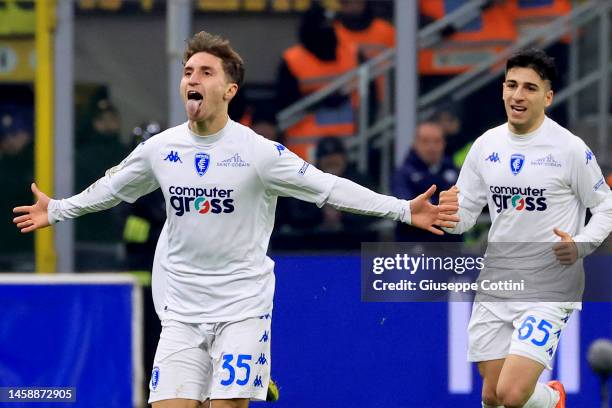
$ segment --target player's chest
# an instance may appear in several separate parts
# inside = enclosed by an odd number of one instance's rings
[[[488,189],[497,187],[527,187],[543,189],[562,189],[568,185],[567,174],[567,168],[569,164],[564,154],[558,149],[551,147],[524,149],[514,148],[490,148],[482,152],[479,161],[480,173]]]
[[[233,188],[236,195],[247,190],[259,181],[252,155],[245,149],[220,148],[214,149],[201,149],[194,146],[172,146],[160,149],[157,159],[151,164],[162,189],[166,191],[172,186],[177,186],[198,188],[205,187],[221,189]]]

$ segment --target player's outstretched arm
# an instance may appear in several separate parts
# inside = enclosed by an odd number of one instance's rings
[[[456,203],[447,203],[436,206],[429,201],[436,190],[436,186],[432,185],[426,192],[418,196],[410,201],[411,217],[411,224],[416,227],[424,229],[436,235],[442,235],[445,233],[436,227],[454,228],[459,219],[456,214],[458,207]]]
[[[39,190],[35,183],[31,183],[31,189],[36,198],[36,202],[30,206],[20,206],[13,209],[14,214],[22,214],[15,217],[13,221],[22,233],[28,233],[40,228],[43,228],[50,225],[48,218],[48,207],[50,200],[48,196]]]

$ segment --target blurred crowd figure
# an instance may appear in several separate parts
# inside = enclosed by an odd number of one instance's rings
[[[321,5],[314,3],[312,7],[303,14],[299,27],[299,43],[285,50],[278,71],[276,90],[278,108],[282,109],[323,88],[347,72],[356,68],[359,64],[357,49],[353,46],[339,42],[331,20]],[[286,131],[286,144],[288,148],[306,160],[312,160],[314,148],[318,139],[325,136],[336,137],[349,137],[356,133],[354,109],[356,101],[351,92],[341,90],[334,93],[313,106],[305,117]]]
[[[339,9],[336,14],[333,26],[340,43],[351,44],[355,45],[362,58],[370,59],[375,57],[385,50],[395,46],[395,28],[390,22],[383,18],[376,16],[373,7],[373,2],[364,0],[339,0]]]
[[[29,269],[34,266],[24,260],[25,263],[14,264],[8,258],[9,256],[20,258],[33,251],[33,240],[31,236],[25,237],[8,222],[12,217],[12,209],[16,203],[31,200],[31,192],[28,186],[34,179],[34,153],[33,149],[32,108],[25,106],[8,106],[0,105],[0,184],[3,190],[2,197],[0,201],[0,211],[4,216],[4,222],[0,223],[0,234],[2,238],[2,245],[0,249],[0,270],[13,270],[17,268]]]
[[[443,33],[443,41],[430,47],[421,49],[418,56],[419,86],[421,95],[425,94],[458,75],[466,72],[483,62],[494,57],[504,49],[513,45],[520,39],[571,11],[570,0],[550,0],[532,1],[510,0],[489,0],[483,5],[480,16],[459,29],[448,27]],[[462,100],[465,109],[463,114],[471,120],[465,124],[465,129],[474,139],[488,128],[505,121],[505,114],[501,104],[481,104],[482,100],[497,100],[501,83],[496,79]],[[460,0],[451,2],[443,0],[418,0],[422,26],[439,20],[466,4],[469,0]],[[563,83],[567,69],[569,37],[565,37],[560,41],[547,48],[547,53],[555,58]],[[553,116],[561,125],[566,125],[565,112],[561,109],[556,109]]]
[[[333,26],[339,42],[351,46],[356,47],[360,63],[374,58],[387,49],[395,47],[395,28],[389,21],[376,15],[373,2],[364,0],[339,0],[339,9],[336,13]],[[383,102],[385,89],[384,75],[375,79],[376,93],[374,98],[370,103],[371,117],[375,116],[379,104]]]
[[[108,169],[119,164],[129,152],[129,147],[122,142],[121,129],[121,115],[110,99],[104,97],[94,101],[91,109],[88,113],[89,117],[77,131],[75,143],[75,158],[74,185],[75,191],[81,191],[103,176]],[[75,220],[75,238],[77,243],[120,243],[121,237],[122,218],[121,214],[123,206],[120,205],[104,213],[95,213]],[[89,262],[89,256],[85,253],[81,256],[77,256],[77,268],[82,269],[96,269],[95,265]]]
[[[283,144],[285,143],[283,134],[277,126],[276,117],[276,112],[262,106],[260,106],[254,110],[250,126],[253,131],[267,139]]]
[[[395,29],[391,23],[375,15],[372,2],[361,0],[339,0],[339,10],[335,15],[316,2],[301,17],[298,34],[299,42],[284,51],[278,71],[276,89],[278,109],[283,109],[330,84],[340,77],[381,52],[395,45]],[[313,160],[317,141],[324,137],[337,137],[342,138],[354,136],[357,131],[356,109],[359,102],[356,92],[347,86],[335,92],[311,107],[307,115],[286,131],[286,142],[288,147],[306,160]],[[376,111],[378,102],[383,98],[384,83],[379,78],[372,86],[372,96],[368,102],[373,116]]]
[[[445,154],[446,142],[444,129],[440,123],[428,120],[417,125],[414,142],[401,167],[396,170],[392,177],[392,193],[399,198],[409,199],[420,191],[424,191],[434,184],[438,187],[432,199],[432,203],[437,203],[439,198],[439,192],[448,189],[456,183],[458,176],[458,170],[454,165],[451,157]],[[406,225],[396,225],[396,240],[402,242],[426,242],[437,241],[450,242],[461,241],[461,236],[447,234],[443,236],[437,236],[422,230]]]
[[[312,204],[297,200],[287,200],[280,198],[278,204],[277,219],[278,231],[272,239],[272,248],[276,250],[281,249],[289,249],[310,248],[322,250],[359,249],[361,242],[376,241],[378,237],[378,232],[376,228],[376,220],[369,217],[339,211],[328,205],[319,208]],[[317,142],[314,164],[321,170],[350,180],[369,188],[374,185],[367,175],[362,174],[349,162],[346,148],[342,139],[331,137],[324,137]]]

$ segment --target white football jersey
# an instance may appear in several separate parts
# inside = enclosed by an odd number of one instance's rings
[[[551,289],[559,275],[559,265],[552,251],[552,244],[536,244],[557,242],[561,240],[552,230],[557,228],[570,234],[576,242],[602,243],[612,228],[610,217],[612,195],[593,154],[583,141],[546,116],[541,126],[530,134],[514,135],[505,124],[489,130],[476,140],[468,154],[458,179],[460,214],[461,222],[450,232],[461,233],[472,226],[486,204],[488,207],[492,223],[488,236],[489,246],[487,250],[488,266],[494,268],[500,278],[516,278],[517,270],[536,271],[542,276],[537,280],[541,290]],[[606,216],[585,228],[586,208],[593,208],[594,214],[599,206],[606,212]],[[545,271],[557,271],[550,274]]]
[[[277,196],[289,196],[321,205],[327,202],[341,209],[410,222],[410,204],[406,201],[375,193],[347,180],[323,172],[298,157],[280,144],[267,140],[250,129],[229,119],[227,125],[215,135],[202,137],[192,133],[186,123],[163,132],[141,144],[124,160],[81,194],[62,200],[50,200],[49,219],[51,223],[105,209],[124,201],[133,202],[139,197],[160,187],[165,197],[167,218],[156,252],[153,285],[156,308],[161,317],[191,323],[237,321],[271,312],[275,284],[274,263],[266,254],[274,222]]]
[[[334,177],[324,173],[300,159],[280,145],[264,139],[247,128],[229,120],[227,125],[218,134],[203,138],[192,133],[185,124],[157,135],[136,149],[119,167],[111,178],[111,188],[122,200],[131,202],[159,184],[167,204],[167,257],[161,262],[169,272],[164,303],[164,317],[187,322],[211,322],[234,321],[271,312],[274,287],[273,261],[266,255],[269,239],[273,228],[277,195],[288,195],[322,205],[334,184]]]

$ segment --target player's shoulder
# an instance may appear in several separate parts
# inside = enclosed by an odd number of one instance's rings
[[[479,143],[498,141],[500,137],[506,135],[508,132],[508,123],[504,123],[489,129],[482,134],[477,140],[479,139],[482,141]]]
[[[236,136],[244,146],[248,146],[250,150],[254,151],[259,156],[268,157],[277,156],[287,149],[281,143],[268,139],[261,135],[260,135],[247,126],[246,126],[236,122],[234,124],[236,132]]]
[[[185,123],[169,128],[149,138],[145,141],[140,144],[143,148],[148,149],[154,150],[156,149],[177,141],[180,139],[180,135],[184,135],[188,131],[187,124],[185,121]]]
[[[242,143],[254,144],[258,142],[258,139],[262,137],[255,132],[251,128],[233,120],[231,120],[229,124],[232,138],[233,139]]]
[[[478,151],[491,147],[500,143],[500,141],[505,139],[501,137],[507,133],[507,124],[505,123],[498,126],[491,128],[486,131],[481,135],[474,140],[473,144],[471,149]]]
[[[584,141],[578,136],[573,133],[550,118],[547,118],[547,127],[546,131],[551,144],[554,145],[563,156],[578,159],[581,161],[583,157],[592,154],[590,149]]]

